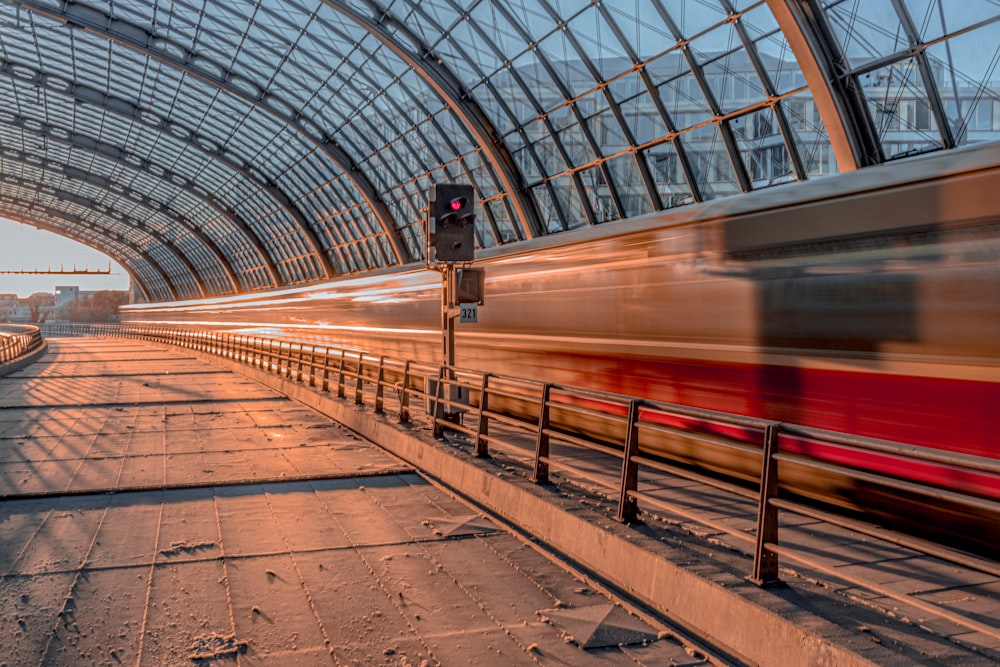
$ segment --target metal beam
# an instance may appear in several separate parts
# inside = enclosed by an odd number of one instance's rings
[[[840,172],[847,172],[882,161],[882,149],[869,118],[863,97],[849,73],[849,69],[836,41],[825,21],[822,10],[814,0],[766,0],[768,5],[787,41],[803,74],[828,135]]]
[[[187,268],[202,298],[207,295],[202,281],[196,269],[180,251],[164,241],[155,230],[150,230],[142,223],[114,211],[105,210],[105,207],[90,199],[69,192],[59,191],[52,187],[46,191],[39,188],[39,183],[20,178],[6,176],[3,182],[27,190],[31,190],[60,200],[73,202],[89,210],[95,211],[114,219],[128,227],[144,232],[174,254],[177,259]],[[124,242],[125,237],[108,228],[95,225],[78,215],[40,204],[37,205],[50,217],[73,222],[99,233],[104,233]],[[132,247],[146,255],[148,254],[135,244],[127,243],[125,247]],[[169,273],[164,268],[164,277],[169,280]]]
[[[155,202],[139,193],[135,193],[132,189],[125,188],[120,197],[136,205],[151,209],[190,230],[193,234],[205,247],[222,269],[232,287],[233,293],[239,294],[241,290],[239,280],[229,263],[223,257],[221,249],[202,231],[193,223],[187,225],[187,218],[176,213],[171,208],[160,202]],[[171,242],[158,230],[140,219],[139,228],[148,233],[159,242],[171,248],[176,247],[176,242]],[[202,290],[207,296],[208,290],[205,281],[196,279],[202,285]],[[91,178],[86,182],[93,183],[93,179],[100,179],[104,178],[83,172]],[[136,218],[113,207],[114,211],[126,216],[131,220]],[[186,264],[193,266],[193,263],[188,261],[186,256],[182,255]],[[75,178],[70,172],[65,174],[70,178]],[[200,272],[195,266],[196,277]],[[129,195],[134,193],[135,199]]]
[[[279,271],[273,259],[263,246],[263,240],[246,222],[235,209],[217,200],[205,200],[213,203],[209,204],[238,229],[243,232],[245,238],[249,240],[251,245],[257,252],[275,288],[281,284]]]
[[[758,50],[754,45],[752,37],[743,21],[732,21],[733,26],[740,38],[747,56],[750,60],[760,81],[764,83],[768,99],[775,99],[777,95],[776,85],[770,76]],[[796,180],[805,180],[807,176],[806,169],[790,128],[785,110],[776,105],[771,105],[771,110],[779,129],[787,153],[789,157]],[[752,183],[753,175],[749,174]]]
[[[363,15],[347,3],[340,0],[322,0],[325,4],[356,23],[397,55],[441,97],[468,129],[479,144],[487,160],[492,166],[509,198],[510,204],[527,238],[534,238],[543,227],[533,200],[525,193],[524,180],[513,158],[501,140],[493,123],[457,78],[431,51],[416,32],[394,18],[370,0],[361,0],[378,19]],[[413,45],[416,53],[406,48],[402,42]]]
[[[174,186],[190,194],[193,198],[201,200],[230,222],[243,233],[246,241],[256,252],[267,269],[275,287],[281,284],[276,265],[257,234],[232,209],[219,206],[217,200],[208,198],[198,192],[193,181],[182,175],[161,167],[165,175],[153,176],[162,181],[167,180]],[[125,168],[138,172],[152,174],[148,167],[154,163],[137,155],[140,165],[125,160],[126,151],[119,147],[104,143],[77,133],[67,132],[66,138],[47,131],[54,126],[43,124],[41,134],[46,140],[60,143],[81,150],[85,150],[120,164]],[[27,77],[23,74],[30,69],[20,65],[14,66],[8,61],[0,60],[0,75],[23,81],[56,95],[68,96],[73,99],[86,102],[95,96],[80,93],[82,87],[73,85],[69,91],[53,88],[47,84],[48,76],[32,69],[32,77]],[[119,100],[119,103],[104,107],[111,113],[122,115],[136,123],[146,124],[144,117],[135,106],[129,111],[125,103]],[[265,186],[239,167],[223,160],[226,165],[236,170],[263,189]],[[26,117],[14,114],[14,124],[23,129],[38,122],[26,123]],[[188,141],[187,146],[218,159],[196,143]],[[188,228],[195,234],[205,234],[193,223]],[[234,271],[227,259],[225,271],[230,274]],[[217,252],[226,255],[217,245]],[[237,281],[234,290],[239,291]],[[180,141],[176,136],[170,135],[174,139]]]
[[[128,227],[142,231],[151,237],[164,248],[171,251],[188,271],[202,298],[208,296],[208,291],[200,273],[186,255],[173,245],[156,230],[150,227],[140,220],[106,206],[90,198],[66,191],[57,190],[54,197],[62,201],[68,201],[79,205],[113,219]]]
[[[33,12],[88,31],[166,65],[175,68],[259,109],[293,130],[327,156],[352,182],[376,217],[389,239],[398,263],[402,264],[406,255],[405,247],[390,211],[378,195],[372,183],[353,160],[337,143],[313,135],[297,121],[266,102],[263,93],[255,97],[213,74],[192,64],[194,54],[177,43],[171,43],[171,50],[188,53],[186,59],[176,56],[167,51],[154,48],[156,43],[165,41],[163,37],[155,36],[143,28],[119,19],[113,20],[102,12],[63,0],[60,10],[53,10],[30,0],[18,0],[18,4]],[[328,278],[336,273],[314,230],[302,214],[294,209],[297,214],[296,220],[308,242],[313,246],[318,262]]]
[[[218,246],[194,224],[187,224],[187,220],[162,203],[153,201],[143,194],[126,187],[121,187],[121,193],[110,189],[111,181],[102,176],[83,171],[71,166],[53,161],[45,158],[40,165],[43,169],[52,169],[70,179],[80,180],[104,190],[117,197],[126,199],[133,204],[156,211],[176,221],[180,221],[182,227],[190,231],[202,242],[217,261],[230,282],[234,293],[240,293],[240,284],[231,266]],[[5,149],[2,154],[6,160],[16,157],[13,161],[28,162],[26,153]],[[157,240],[162,242],[165,240],[157,234]]]
[[[26,214],[19,209],[8,206],[0,199],[0,211],[4,217],[16,222],[48,231],[69,238],[107,254],[120,264],[138,286],[148,300],[153,300],[154,293],[139,276],[137,271],[131,266],[131,261],[136,257],[141,257],[147,261],[152,269],[159,274],[164,283],[171,287],[168,277],[159,265],[150,257],[123,238],[115,240],[128,250],[121,250],[109,245],[93,246],[94,239],[72,228],[67,228],[47,220],[48,213],[38,214],[31,208],[27,208],[30,214]],[[106,238],[106,234],[94,231],[100,239]],[[172,292],[172,298],[177,300],[177,294]],[[66,219],[63,215],[56,219]]]
[[[321,249],[321,243],[302,213],[294,206],[289,198],[272,182],[265,182],[250,173],[246,167],[227,158],[219,152],[214,152],[189,139],[181,139],[172,134],[168,134],[173,139],[179,141],[234,170],[257,187],[277,204],[301,231],[307,246],[311,246],[321,273],[320,278],[328,278],[334,273],[329,259]],[[109,112],[124,116],[137,123],[149,126],[148,120],[138,111],[137,107],[126,102],[105,96],[105,100],[114,99],[120,103],[103,106]],[[30,6],[25,8],[68,24],[73,24],[66,19],[55,17],[49,12]],[[97,103],[98,96],[85,94],[81,97],[75,97],[85,102]],[[74,86],[72,92],[79,93],[80,90],[93,90],[85,87]],[[164,130],[160,126],[157,131]]]
[[[122,260],[118,254],[114,252],[102,247],[101,251],[110,255],[122,266],[129,276],[130,280],[138,287],[146,301],[152,301],[152,293],[143,280],[138,276],[136,271],[128,264]],[[81,243],[88,243],[92,240],[82,234],[61,229],[57,230],[54,225],[51,226],[40,221],[34,221],[32,224],[37,227],[72,239]],[[165,283],[166,279],[164,275]]]
[[[900,19],[900,23],[907,36],[908,47],[913,51],[913,57],[916,61],[924,82],[930,108],[934,116],[939,133],[946,148],[954,148],[957,144],[957,138],[954,128],[949,121],[945,103],[940,94],[939,86],[928,83],[936,80],[932,66],[927,57],[926,49],[921,46],[922,42],[917,26],[913,22],[909,9],[899,0],[890,0]],[[939,10],[943,11],[938,2]],[[956,95],[956,103],[959,101]]]

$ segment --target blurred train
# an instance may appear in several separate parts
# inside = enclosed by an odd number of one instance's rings
[[[585,229],[478,252],[475,265],[486,268],[486,295],[477,324],[460,325],[457,338],[457,366],[586,387],[991,458],[1000,458],[1000,249],[1000,145],[967,148],[654,214],[629,221]],[[125,321],[212,328],[349,347],[396,357],[440,361],[440,274],[412,265],[305,287],[215,299],[129,306],[122,313]],[[986,475],[971,491],[1000,502],[1000,479]]]

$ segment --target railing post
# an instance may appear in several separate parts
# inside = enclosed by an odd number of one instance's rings
[[[309,387],[316,387],[316,347],[314,343],[310,348],[309,365]]]
[[[337,392],[338,398],[345,398],[345,351],[341,350],[338,379]]]
[[[376,384],[376,391],[375,406],[374,410],[376,414],[384,414],[384,391],[383,387],[384,379],[384,371],[385,357],[383,354],[379,359],[379,363]]]
[[[550,451],[550,440],[547,432],[550,425],[550,412],[549,403],[551,395],[551,384],[545,384],[542,391],[538,427],[532,481],[539,484],[549,483],[549,470],[548,459]]]
[[[776,452],[778,435],[781,423],[769,423],[765,428],[762,461],[756,542],[753,563],[753,571],[748,580],[761,587],[780,585],[777,554],[767,548],[767,544],[778,544],[778,522],[777,509],[770,504],[770,500],[776,496],[778,487],[777,462],[774,456]]]
[[[299,350],[297,360],[297,366],[295,378],[295,382],[300,382],[303,380],[304,358],[304,349],[305,345],[303,343],[299,343]]]
[[[410,380],[410,360],[406,360],[404,364],[404,368],[402,380],[402,386],[400,398],[400,408],[399,423],[408,423],[410,420],[409,402],[410,398],[409,386]]]
[[[363,405],[363,361],[364,353],[359,353],[356,371],[356,377],[355,396],[354,403],[357,405]]]
[[[324,348],[322,369],[323,371],[321,386],[323,392],[329,392],[329,371],[330,351],[328,347]]]
[[[443,424],[445,407],[443,402],[444,380],[447,373],[446,368],[442,366],[439,370],[438,378],[435,390],[434,406],[432,412],[433,434],[435,438],[443,438]]]
[[[488,406],[488,383],[491,373],[484,373],[480,389],[479,410],[479,416],[475,441],[474,456],[486,459],[489,455],[488,444],[489,427],[487,414]]]
[[[621,476],[621,489],[618,513],[618,520],[624,523],[631,523],[636,522],[638,515],[638,505],[636,495],[638,484],[638,465],[633,458],[638,452],[638,419],[641,400],[634,398],[629,401],[627,428],[624,449]]]

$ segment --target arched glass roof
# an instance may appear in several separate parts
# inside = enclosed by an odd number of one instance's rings
[[[107,252],[126,267],[138,287],[150,300],[174,300],[261,290],[423,260],[427,193],[435,182],[472,182],[478,196],[477,243],[485,248],[874,165],[907,156],[1000,139],[1000,4],[994,0],[589,0],[159,0],[0,0],[0,215],[61,233]]]

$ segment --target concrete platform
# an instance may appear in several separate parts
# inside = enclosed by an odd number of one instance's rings
[[[997,577],[955,566],[846,530],[790,514],[782,518],[782,546],[796,549],[806,560],[783,559],[782,577],[788,586],[763,590],[746,581],[752,563],[745,544],[699,522],[729,524],[748,537],[755,531],[756,508],[711,489],[661,474],[641,478],[641,489],[684,511],[680,514],[646,511],[644,525],[624,526],[614,520],[617,497],[595,489],[595,480],[611,477],[611,490],[616,487],[621,462],[572,450],[583,477],[561,471],[553,476],[553,485],[539,486],[528,482],[533,447],[494,449],[488,459],[475,458],[467,438],[454,434],[444,441],[433,440],[426,416],[417,411],[410,427],[399,426],[395,398],[386,393],[386,415],[377,415],[336,396],[274,373],[204,354],[204,358],[254,378],[349,426],[563,555],[702,639],[725,652],[722,660],[769,665],[1000,665],[1000,589]],[[928,603],[950,617],[962,616],[972,623],[957,623],[928,610]],[[489,432],[495,437],[504,428],[494,424]],[[364,402],[371,407],[375,396],[367,394]],[[902,594],[902,602],[884,593]]]
[[[698,665],[709,659],[680,636],[628,613],[594,586],[415,473],[403,463],[326,418],[253,381],[187,354],[114,339],[51,339],[46,357],[0,381],[0,665],[431,665],[435,664]]]

